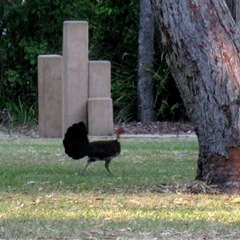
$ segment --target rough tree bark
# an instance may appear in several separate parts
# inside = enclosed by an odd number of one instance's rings
[[[153,63],[153,57],[154,35],[154,18],[151,7],[151,4],[149,0],[140,0],[140,19],[139,36],[138,43],[139,41],[138,56],[138,82],[137,86],[138,96],[138,110],[139,120],[144,124],[151,122],[154,118],[154,106],[153,93],[153,89],[151,81],[152,77],[152,73],[148,70],[152,69]]]
[[[162,35],[162,42],[166,51],[166,58],[181,95],[190,118],[195,128],[199,144],[198,170],[196,179],[204,181],[210,184],[217,184],[227,191],[240,189],[240,41],[238,29],[224,1],[208,0],[210,1],[188,0],[151,0],[158,26]]]

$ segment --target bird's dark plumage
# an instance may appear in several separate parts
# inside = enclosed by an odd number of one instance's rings
[[[87,156],[88,152],[89,142],[87,134],[87,130],[85,124],[82,122],[80,122],[80,123],[72,125],[72,126],[68,128],[66,133],[64,137],[63,144],[65,149],[65,153],[70,157],[76,160],[84,157]]]
[[[84,123],[80,122],[68,128],[64,138],[63,143],[65,149],[65,153],[70,157],[76,160],[88,156],[88,161],[86,165],[83,170],[82,175],[84,173],[89,164],[98,160],[105,161],[105,167],[109,173],[111,173],[109,169],[109,164],[112,159],[120,154],[121,150],[121,146],[119,140],[120,134],[125,131],[121,127],[117,131],[117,136],[116,140],[99,141],[89,142],[87,134],[87,129]]]

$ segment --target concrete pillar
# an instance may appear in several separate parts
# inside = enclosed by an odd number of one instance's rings
[[[89,89],[88,112],[88,127],[89,135],[96,136],[104,136],[113,134],[113,114],[112,99],[110,98],[111,74],[111,67],[110,62],[106,61],[89,61]]]
[[[42,137],[53,138],[62,137],[62,76],[62,57],[59,55],[39,55],[38,58],[38,100],[39,122],[39,136]]]
[[[110,99],[111,73],[111,66],[109,61],[89,61],[89,98],[104,98],[109,97]]]
[[[64,74],[63,95],[63,128],[64,134],[68,127],[77,122],[82,121],[87,124],[87,107],[86,107],[88,96],[88,23],[80,21],[65,21],[63,29],[63,68]]]
[[[88,123],[89,129],[88,131],[90,136],[112,136],[113,134],[113,112],[112,99],[110,98],[89,98],[88,101]]]

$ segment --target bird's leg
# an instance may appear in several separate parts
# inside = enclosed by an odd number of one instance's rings
[[[110,174],[112,174],[109,169],[109,163],[111,162],[111,158],[110,160],[105,160],[105,167]]]
[[[83,176],[87,168],[91,163],[97,161],[93,159],[89,159],[86,164],[82,172],[82,174]]]

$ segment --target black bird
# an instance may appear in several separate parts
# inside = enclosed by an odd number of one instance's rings
[[[84,123],[80,122],[81,123],[74,124],[68,128],[63,140],[63,144],[65,149],[65,153],[70,157],[76,160],[83,158],[88,155],[88,160],[82,172],[82,176],[84,174],[87,168],[91,163],[99,160],[101,161],[105,161],[105,167],[110,174],[109,165],[112,159],[120,154],[121,150],[121,146],[119,140],[120,134],[124,132],[124,128],[119,128],[116,133],[116,139],[114,140],[97,141],[89,142],[88,136],[87,129]]]

